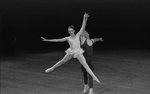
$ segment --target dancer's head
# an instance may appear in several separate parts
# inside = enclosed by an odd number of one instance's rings
[[[83,33],[83,35],[85,38],[89,38],[90,36],[90,34],[85,30]]]
[[[75,32],[74,27],[73,25],[72,25],[68,27],[68,32],[70,35],[74,35]]]

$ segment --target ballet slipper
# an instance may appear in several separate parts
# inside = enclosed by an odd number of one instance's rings
[[[93,92],[93,88],[90,88],[89,90],[89,94],[95,94]]]
[[[100,83],[100,82],[96,76],[95,78],[92,79],[96,81],[99,83]]]
[[[50,72],[54,70],[54,68],[52,67],[47,69],[46,68],[45,72]]]
[[[83,94],[84,94],[88,91],[89,87],[90,86],[86,85],[84,87]]]

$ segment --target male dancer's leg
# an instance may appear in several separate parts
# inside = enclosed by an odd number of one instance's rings
[[[83,93],[87,93],[86,92],[90,87],[90,91],[92,89],[93,91],[93,79],[91,75],[87,73],[86,69],[82,66],[81,67],[83,73],[84,81],[84,88]],[[84,55],[87,63],[92,71],[94,71],[94,64],[92,62],[92,56],[88,56]]]
[[[84,83],[84,85],[83,94],[86,93],[89,88],[88,81],[88,74],[86,70],[82,65],[81,68],[83,73]]]
[[[93,94],[93,79],[91,75],[89,75],[89,94]],[[93,72],[94,70],[94,63],[92,61],[92,56],[88,58],[89,60],[88,59],[89,63],[88,61],[90,67]]]
[[[92,61],[92,57],[91,56],[87,58],[88,64],[91,70],[94,71],[94,63]],[[91,75],[89,73],[89,88],[93,88],[93,79]]]
[[[84,83],[86,86],[88,83],[88,74],[86,70],[82,65],[81,68],[83,73]]]

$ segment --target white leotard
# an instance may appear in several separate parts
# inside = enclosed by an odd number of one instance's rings
[[[68,41],[71,49],[80,49],[81,47],[80,48],[80,43],[79,36],[77,34],[75,38],[68,37]]]
[[[74,55],[73,56],[75,59],[78,55],[83,53],[84,51],[81,49],[79,37],[77,34],[75,38],[68,37],[68,42],[70,46],[70,48],[68,48],[65,52],[68,54]]]

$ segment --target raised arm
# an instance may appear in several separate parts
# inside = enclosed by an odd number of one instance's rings
[[[77,34],[78,35],[80,36],[85,29],[87,21],[87,20],[89,16],[87,13],[85,13],[83,19],[82,26]]]
[[[42,41],[53,42],[62,42],[67,41],[67,37],[66,37],[59,39],[46,39],[42,37],[40,38],[44,40]]]
[[[90,40],[94,41],[93,42],[101,41],[105,41],[101,38],[95,38]]]

